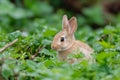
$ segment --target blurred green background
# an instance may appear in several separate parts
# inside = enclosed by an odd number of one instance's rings
[[[76,1],[68,0],[53,0],[55,1],[47,0],[0,0],[0,23],[1,27],[7,30],[8,28],[9,30],[7,31],[17,30],[17,29],[21,30],[30,31],[34,31],[33,28],[34,27],[36,26],[32,25],[36,22],[40,25],[39,21],[46,22],[49,26],[52,25],[57,25],[61,24],[62,16],[66,13],[69,17],[76,16],[78,20],[79,29],[81,27],[88,26],[92,28],[93,29],[103,28],[106,24],[114,24],[119,23],[120,20],[119,19],[120,13],[119,15],[120,10],[120,6],[119,5],[120,1],[118,0],[110,0],[106,1],[102,0],[74,0]]]
[[[0,49],[9,43],[16,39],[19,39],[16,43],[8,48],[4,51],[0,53],[0,80],[120,80],[120,43],[120,0],[0,0]],[[93,56],[97,62],[91,64],[87,61],[82,61],[81,63],[77,63],[72,65],[65,63],[67,62],[62,62],[57,59],[57,52],[51,49],[51,43],[55,34],[61,30],[62,22],[62,18],[64,14],[68,15],[68,19],[74,16],[77,18],[78,28],[75,34],[77,39],[87,43],[93,48],[94,52]],[[76,56],[77,57],[80,55]]]

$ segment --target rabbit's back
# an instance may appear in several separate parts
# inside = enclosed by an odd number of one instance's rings
[[[81,48],[85,49],[86,50],[91,53],[93,52],[93,51],[89,45],[85,43],[78,40],[76,40],[75,43],[77,45]]]
[[[75,42],[76,46],[75,44],[76,49],[80,49],[78,51],[78,53],[83,53],[84,54],[86,59],[91,59],[92,58],[91,53],[92,55],[93,51],[89,45],[83,42],[76,40]]]

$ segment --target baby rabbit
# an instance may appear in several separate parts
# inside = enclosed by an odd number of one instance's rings
[[[69,21],[66,15],[63,16],[62,25],[62,30],[58,33],[56,34],[51,45],[51,48],[57,51],[58,51],[58,56],[59,60],[66,61],[71,64],[77,61],[82,61],[80,60],[86,59],[91,61],[92,59],[91,53],[94,51],[87,45],[87,44],[80,41],[76,40],[74,36],[74,32],[76,31],[77,27],[77,22],[76,17],[72,17]],[[68,58],[68,55],[71,54],[78,54],[79,52],[80,54],[83,53],[84,55],[85,56],[81,59],[72,58]]]

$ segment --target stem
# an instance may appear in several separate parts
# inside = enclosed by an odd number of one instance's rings
[[[19,40],[17,39],[16,39],[11,42],[7,44],[2,48],[0,48],[0,53],[1,53],[7,49],[7,48],[11,46]]]

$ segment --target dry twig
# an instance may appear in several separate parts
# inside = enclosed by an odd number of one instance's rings
[[[7,49],[7,48],[11,46],[19,40],[17,39],[16,39],[11,42],[7,44],[2,48],[0,48],[0,53],[1,53]]]
[[[31,58],[32,60],[38,55],[39,51],[40,51],[45,47],[41,46],[43,47],[38,47],[37,51],[35,52],[37,53],[34,53],[34,56],[33,54]]]

